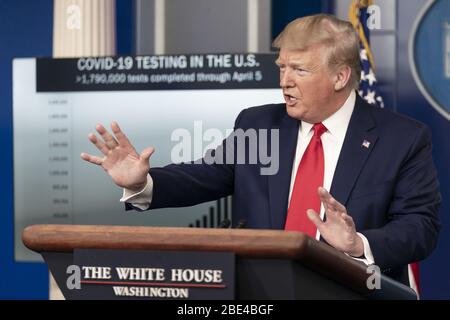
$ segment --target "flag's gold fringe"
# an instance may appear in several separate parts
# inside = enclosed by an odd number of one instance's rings
[[[351,5],[350,5],[348,14],[349,20],[359,35],[359,37],[365,49],[370,63],[373,70],[375,70],[375,65],[373,55],[366,37],[364,33],[363,27],[359,20],[359,16],[360,8],[366,7],[372,5],[374,1],[372,0],[353,0]]]

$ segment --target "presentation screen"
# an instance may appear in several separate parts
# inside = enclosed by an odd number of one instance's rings
[[[111,121],[117,121],[139,152],[148,145],[156,148],[149,162],[153,168],[170,164],[174,158],[173,150],[180,142],[180,132],[190,135],[191,150],[175,157],[178,162],[199,159],[212,145],[208,138],[208,130],[218,130],[225,136],[233,127],[236,116],[244,108],[283,101],[274,54],[202,54],[196,55],[113,57],[66,59],[28,58],[13,60],[14,187],[15,261],[40,261],[40,257],[23,246],[21,236],[24,227],[34,224],[82,224],[156,226],[215,226],[230,213],[231,198],[185,208],[169,208],[142,212],[126,211],[120,200],[123,190],[116,186],[102,168],[83,161],[79,153],[101,154],[87,139],[89,133],[95,133],[95,125],[102,122],[108,129]]]

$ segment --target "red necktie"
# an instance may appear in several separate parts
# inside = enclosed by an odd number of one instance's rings
[[[321,139],[321,135],[328,130],[322,123],[318,123],[313,126],[314,133],[308,146],[303,155],[297,170],[296,176],[290,202],[285,226],[285,230],[294,231],[301,231],[315,239],[317,228],[308,218],[306,212],[308,209],[312,209],[319,213],[321,205],[320,199],[317,192],[318,188],[323,185],[324,175],[324,153]]]

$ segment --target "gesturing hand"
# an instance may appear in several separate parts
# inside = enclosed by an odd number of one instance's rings
[[[97,138],[95,134],[89,133],[88,138],[104,156],[103,157],[95,156],[85,153],[81,153],[81,159],[100,166],[109,174],[116,185],[123,188],[138,191],[144,188],[146,184],[147,175],[150,168],[149,159],[155,148],[149,147],[143,150],[140,155],[137,152],[126,136],[121,130],[117,122],[111,123],[112,135],[99,123],[96,127],[96,131],[101,135],[102,139]]]
[[[364,247],[362,239],[357,234],[352,217],[348,215],[345,207],[335,199],[331,195],[326,189],[319,187],[318,192],[325,209],[326,220],[322,221],[319,216],[314,210],[310,209],[307,212],[308,217],[317,227],[321,235],[330,245],[339,250],[349,254],[355,257],[361,257],[364,253]]]

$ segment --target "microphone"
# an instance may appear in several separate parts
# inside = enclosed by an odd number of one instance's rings
[[[231,221],[229,219],[225,218],[226,219],[222,220],[218,227],[219,228],[229,228],[231,225]]]
[[[240,219],[236,227],[234,228],[239,229],[241,229],[246,228],[247,220],[245,219]]]
[[[231,226],[231,220],[227,218],[223,219],[225,220],[222,220],[218,227],[219,228],[230,228]],[[245,219],[240,219],[238,223],[235,228],[238,229],[242,229],[246,228],[247,220]]]

